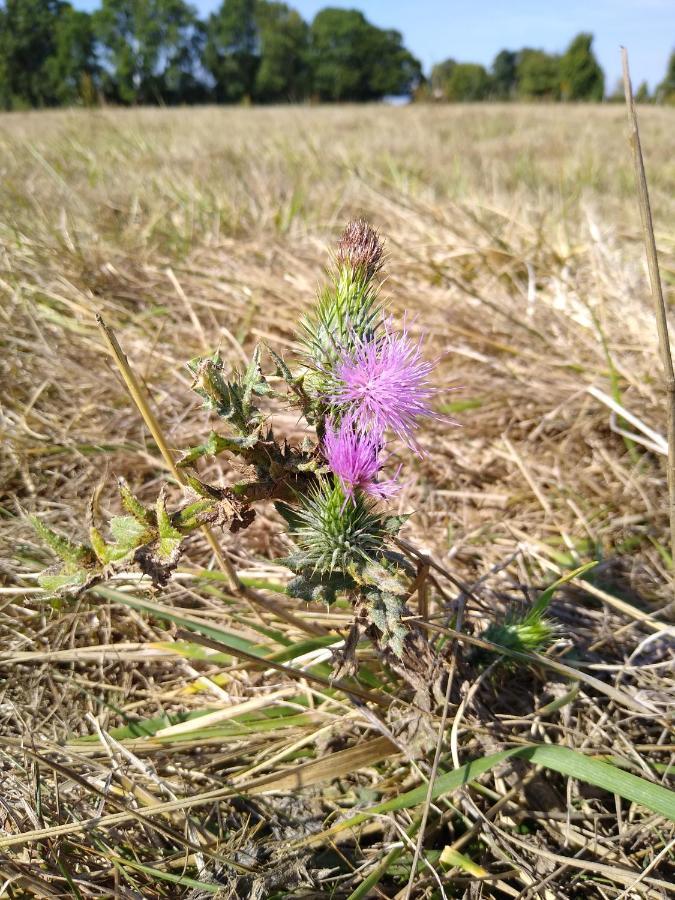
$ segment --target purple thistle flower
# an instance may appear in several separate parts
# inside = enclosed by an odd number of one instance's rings
[[[336,383],[328,398],[330,402],[347,406],[362,432],[368,433],[373,430],[380,436],[390,429],[413,450],[421,455],[421,450],[413,435],[418,418],[425,417],[443,421],[452,421],[434,411],[429,402],[441,390],[430,384],[429,377],[437,362],[423,359],[421,349],[422,339],[415,340],[409,336],[405,325],[402,333],[393,333],[386,321],[384,334],[371,340],[355,338],[353,350],[347,350],[335,367],[333,375]]]
[[[377,483],[377,477],[382,465],[380,457],[383,442],[380,434],[375,431],[367,433],[357,427],[352,416],[346,415],[337,427],[331,421],[327,421],[323,445],[325,457],[331,470],[341,482],[346,498],[353,498],[354,491],[358,488],[368,495],[380,499],[391,498],[401,486],[392,478]]]

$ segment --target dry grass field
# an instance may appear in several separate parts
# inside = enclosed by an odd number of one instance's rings
[[[405,897],[422,814],[425,844],[410,896],[432,898],[667,898],[672,881],[674,825],[665,811],[553,765],[559,747],[652,785],[667,785],[675,750],[668,715],[672,705],[672,585],[664,449],[665,403],[623,107],[482,106],[59,111],[0,117],[0,356],[2,445],[0,463],[0,897],[163,898]],[[437,401],[462,427],[432,422],[420,436],[427,454],[408,465],[399,511],[414,512],[402,535],[435,565],[428,607],[429,641],[453,647],[452,688],[437,774],[431,769],[443,708],[418,713],[401,678],[365,644],[351,692],[331,684],[331,645],[345,637],[351,616],[346,605],[305,604],[284,595],[286,539],[271,505],[244,532],[217,534],[240,577],[240,590],[227,585],[203,536],[195,534],[168,589],[156,595],[141,578],[121,577],[72,599],[47,597],[36,585],[36,575],[53,560],[28,523],[29,513],[71,538],[86,538],[91,495],[104,518],[118,512],[117,475],[150,501],[170,476],[101,338],[96,313],[111,325],[151,401],[172,450],[200,443],[215,424],[191,389],[185,361],[219,347],[227,362],[240,366],[260,340],[291,357],[301,313],[312,304],[336,237],[354,215],[368,218],[387,241],[385,296],[442,358],[434,377],[453,391]],[[675,291],[675,109],[643,108],[641,128],[667,302]],[[544,656],[509,661],[474,647],[487,625],[531,604],[553,581],[567,577],[550,605],[558,636]],[[484,771],[465,764],[534,743],[542,755],[505,757]],[[226,484],[232,471],[224,454],[201,466],[210,481]],[[277,413],[274,428],[299,438],[297,420]],[[442,785],[425,810],[428,778]],[[206,636],[225,648],[215,652],[198,641]]]

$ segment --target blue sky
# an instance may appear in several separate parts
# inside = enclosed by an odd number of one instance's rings
[[[473,61],[488,65],[501,48],[517,49],[525,45],[543,48],[551,52],[563,50],[571,38],[581,30],[590,31],[595,35],[595,50],[607,78],[607,86],[611,90],[620,76],[620,44],[628,48],[634,86],[645,78],[652,88],[664,77],[669,54],[675,47],[675,0],[526,0],[377,0],[322,0],[285,0],[309,21],[319,9],[329,6],[360,9],[375,25],[401,30],[407,47],[422,61],[426,71],[435,63],[449,57],[462,61]],[[219,6],[222,0],[191,0],[203,17]],[[98,0],[73,0],[78,8],[91,9],[99,5]]]

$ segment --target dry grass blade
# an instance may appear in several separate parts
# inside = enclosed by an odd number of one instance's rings
[[[273,669],[279,672],[288,674],[297,679],[312,682],[324,688],[335,688],[350,696],[373,703],[386,709],[390,704],[390,700],[379,693],[365,690],[357,685],[351,684],[317,675],[310,672],[275,662],[269,659],[262,659],[238,648],[234,648],[199,634],[179,630],[177,637],[191,641],[214,650],[232,654],[254,666]]]
[[[639,203],[648,268],[658,334],[661,359],[664,372],[664,385],[667,401],[668,459],[668,474],[669,508],[672,558],[675,562],[675,372],[673,365],[669,336],[666,307],[663,295],[647,180],[642,152],[639,129],[630,76],[627,48],[622,47],[622,57],[623,79],[630,131],[630,140],[633,154]]]
[[[346,775],[360,767],[374,765],[398,753],[399,749],[386,738],[374,738],[357,746],[293,768],[288,774],[280,775],[275,773],[257,778],[248,783],[239,784],[236,789],[224,788],[155,805],[146,809],[142,813],[131,811],[96,816],[87,820],[49,828],[36,829],[17,835],[0,839],[0,850],[79,833],[116,826],[138,819],[142,821],[164,814],[195,808],[235,795],[248,794],[252,795],[302,787],[307,787]]]

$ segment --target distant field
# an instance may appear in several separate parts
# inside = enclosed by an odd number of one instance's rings
[[[463,427],[434,424],[421,437],[426,450],[400,497],[401,512],[416,511],[404,534],[482,596],[470,619],[475,632],[494,609],[501,613],[586,561],[597,560],[588,594],[576,583],[553,610],[573,659],[631,695],[651,696],[659,715],[634,718],[583,682],[578,695],[539,719],[536,709],[564,695],[570,684],[539,668],[485,683],[466,711],[458,738],[460,762],[526,741],[552,742],[619,759],[637,774],[661,778],[674,749],[660,723],[672,690],[665,668],[613,670],[631,657],[647,665],[664,663],[652,637],[664,628],[651,613],[672,599],[664,457],[587,389],[600,389],[657,432],[665,434],[665,408],[623,106],[457,106],[67,111],[0,115],[0,378],[2,382],[0,664],[0,732],[8,763],[0,788],[15,812],[7,818],[0,807],[0,873],[29,892],[37,879],[67,893],[69,877],[87,898],[121,883],[132,897],[190,896],[160,873],[229,886],[222,861],[199,857],[200,829],[216,830],[216,802],[195,808],[191,826],[180,812],[164,817],[169,836],[138,824],[72,836],[59,857],[48,844],[2,849],[2,837],[93,817],[118,810],[70,779],[56,799],[54,771],[20,748],[30,735],[42,757],[62,746],[54,761],[103,788],[115,759],[128,781],[113,778],[122,798],[135,786],[139,808],[219,787],[239,772],[284,772],[283,748],[296,743],[296,763],[397,733],[399,707],[381,713],[381,730],[337,692],[320,711],[306,684],[284,699],[292,725],[254,722],[173,743],[120,731],[119,740],[170,784],[170,790],[116,747],[75,741],[96,732],[88,713],[106,730],[221,705],[223,688],[239,702],[295,682],[284,675],[204,663],[172,646],[175,625],[102,597],[48,605],[31,590],[35,573],[49,560],[24,517],[31,512],[71,536],[86,537],[88,500],[98,484],[103,511],[117,511],[114,478],[122,474],[141,495],[153,498],[166,473],[102,345],[94,314],[105,315],[146,386],[173,449],[200,442],[214,425],[195,399],[184,362],[218,346],[234,366],[261,340],[291,354],[300,313],[313,299],[334,240],[350,217],[365,216],[382,232],[387,248],[385,293],[442,358],[435,377],[455,389],[441,404]],[[521,791],[526,770],[515,767],[454,798],[461,812],[441,803],[428,846],[442,850],[486,815],[500,827],[457,847],[486,870],[491,893],[463,894],[472,870],[456,862],[448,897],[617,897],[667,844],[669,830],[636,806],[617,819],[615,800],[555,775]],[[321,786],[233,804],[218,852],[250,864],[283,859],[283,841],[313,833],[356,805],[368,805],[419,784],[419,774],[398,747]],[[640,107],[641,130],[667,302],[675,297],[675,109]],[[306,637],[273,615],[256,619],[247,605],[187,572],[160,601],[231,630],[272,654]],[[360,845],[341,839],[297,852],[310,870],[338,867],[335,897],[349,897],[360,882],[349,868],[371,872],[415,819],[414,811],[396,825],[370,820]],[[272,509],[249,530],[222,538],[244,576],[277,582],[285,577],[269,561],[287,552]],[[322,608],[302,608],[277,593],[275,601],[328,627],[346,624]],[[408,878],[400,861],[382,876],[380,896],[395,897]],[[647,875],[644,897],[664,897],[662,858]],[[293,892],[290,883],[227,896],[323,896]],[[196,537],[188,555],[190,566],[211,566],[210,549]],[[213,480],[229,476],[222,457],[206,469]],[[490,809],[517,782],[508,805]],[[578,852],[573,868],[556,867]],[[441,768],[454,768],[448,747]],[[532,851],[521,835],[537,835]]]

